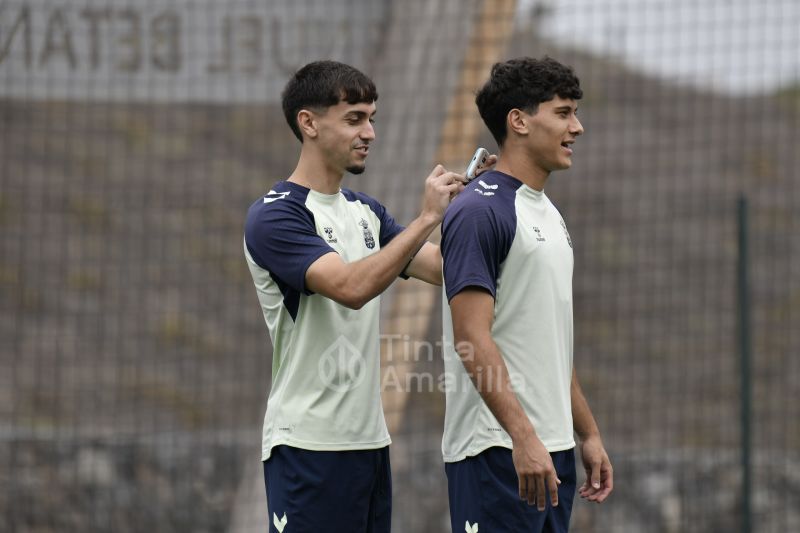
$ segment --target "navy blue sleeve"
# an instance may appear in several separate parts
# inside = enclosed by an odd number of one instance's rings
[[[378,218],[380,222],[380,229],[379,242],[381,249],[391,241],[394,237],[405,229],[405,227],[397,223],[382,204],[373,198],[363,193],[347,191],[343,191],[347,196],[351,196],[362,203],[368,205]]]
[[[516,231],[516,221],[512,204],[507,213],[502,211],[502,205],[496,205],[494,209],[479,196],[475,202],[468,198],[459,198],[447,210],[442,226],[441,252],[443,257],[443,275],[448,301],[465,288],[470,287],[479,287],[485,289],[495,297],[500,266],[506,258]],[[461,194],[466,194],[472,191],[466,191]]]
[[[245,240],[248,251],[255,262],[294,290],[308,294],[312,294],[305,287],[305,274],[313,262],[323,255],[335,251],[317,234],[313,215],[305,206],[287,199],[280,199],[266,203],[260,201],[253,205],[248,213],[245,229]]]

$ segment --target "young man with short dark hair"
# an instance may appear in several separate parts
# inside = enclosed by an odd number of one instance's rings
[[[453,532],[474,531],[567,532],[576,482],[573,432],[577,433],[587,479],[578,492],[587,500],[602,503],[613,489],[613,472],[597,426],[580,387],[573,364],[572,244],[565,222],[543,191],[551,172],[570,168],[574,142],[584,131],[575,113],[582,91],[573,70],[552,59],[519,58],[494,65],[489,79],[475,98],[479,112],[500,147],[496,168],[471,183],[448,208],[443,222],[441,247],[444,263],[445,306],[443,318],[446,372],[454,377],[448,390],[443,449],[448,481]]]
[[[371,143],[375,138],[373,123],[378,95],[374,83],[357,69],[335,61],[318,61],[302,67],[289,81],[282,96],[285,119],[303,146],[294,172],[251,206],[246,219],[244,251],[274,348],[272,382],[264,422],[262,448],[271,532],[314,533],[325,531],[388,533],[391,521],[391,478],[388,448],[390,441],[382,409],[380,393],[379,295],[401,274],[441,285],[441,257],[438,247],[425,241],[440,221],[450,200],[463,189],[463,177],[437,166],[427,178],[420,215],[405,228],[397,224],[381,204],[369,196],[340,187],[345,173],[363,173]]]

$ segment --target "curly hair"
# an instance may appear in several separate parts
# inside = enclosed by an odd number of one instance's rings
[[[294,134],[302,144],[303,140],[297,120],[297,113],[303,109],[323,109],[337,105],[342,100],[350,104],[375,102],[379,97],[374,82],[359,70],[347,64],[328,60],[310,62],[298,70],[287,83],[281,95],[283,113]]]
[[[541,59],[526,57],[518,58],[494,64],[489,79],[476,95],[476,104],[482,119],[501,148],[507,136],[506,119],[509,112],[515,108],[530,113],[535,113],[540,103],[548,101],[557,96],[567,99],[579,100],[583,95],[579,81],[572,68],[546,56]]]

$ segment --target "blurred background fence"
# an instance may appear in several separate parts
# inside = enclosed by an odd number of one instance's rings
[[[0,4],[0,532],[170,532],[265,531],[267,513],[259,462],[261,419],[270,384],[271,347],[242,254],[243,218],[249,204],[292,171],[299,148],[280,114],[279,91],[294,69],[315,58],[349,61],[374,77],[379,89],[377,138],[365,175],[346,177],[346,186],[377,196],[401,222],[410,222],[418,207],[423,178],[437,161],[461,170],[477,144],[497,149],[477,116],[472,97],[495,61],[515,56],[548,54],[575,67],[585,90],[579,113],[587,133],[577,142],[573,169],[553,176],[547,190],[569,224],[575,251],[576,365],[615,466],[616,491],[602,507],[576,502],[572,523],[576,532],[688,532],[745,531],[743,441],[752,442],[750,488],[753,532],[800,532],[800,24],[800,4],[791,0],[563,0],[213,0],[6,0]],[[393,437],[395,531],[447,532],[446,485],[440,451],[444,401],[435,379],[443,371],[440,352],[426,348],[440,337],[441,292],[415,281],[397,282],[383,300],[384,407]],[[742,193],[749,203],[749,311],[753,328],[751,373],[741,375],[737,300],[737,199]],[[743,436],[740,397],[751,387],[750,432]]]

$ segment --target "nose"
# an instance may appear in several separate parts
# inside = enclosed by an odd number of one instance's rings
[[[360,138],[365,141],[370,141],[374,140],[376,136],[374,128],[373,123],[369,121],[367,121],[362,129],[360,134]]]
[[[570,125],[570,133],[576,136],[583,134],[584,129],[580,121],[577,116],[573,115],[573,119]]]

